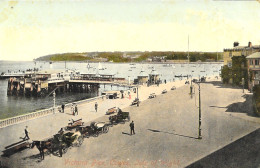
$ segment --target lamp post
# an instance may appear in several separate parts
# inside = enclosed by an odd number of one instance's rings
[[[243,77],[242,79],[243,91],[244,94],[244,89],[245,81]]]
[[[55,98],[56,94],[54,90],[53,95],[53,99],[54,103],[53,107],[55,110]]]
[[[200,88],[200,83],[197,83],[199,87],[198,91],[199,89],[199,132],[198,139],[202,139],[201,130],[201,101]]]

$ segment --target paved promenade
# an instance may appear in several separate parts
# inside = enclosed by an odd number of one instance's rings
[[[95,138],[86,138],[81,147],[75,147],[70,149],[62,158],[51,155],[46,156],[45,161],[39,161],[39,151],[36,149],[29,149],[15,154],[9,158],[1,158],[3,163],[12,167],[120,167],[185,167],[206,156],[218,150],[257,129],[260,128],[260,119],[253,115],[250,103],[250,93],[243,94],[241,89],[236,89],[224,86],[217,82],[201,84],[202,114],[202,140],[198,140],[198,88],[195,84],[195,94],[192,99],[189,93],[189,85],[184,85],[184,80],[175,84],[171,83],[163,84],[158,87],[154,86],[149,88],[143,87],[139,88],[139,93],[141,101],[140,107],[133,106],[129,106],[132,100],[126,99],[109,100],[99,101],[99,109],[97,113],[94,110],[94,103],[84,104],[79,106],[79,117],[88,122],[94,120],[107,121],[108,116],[104,116],[106,110],[111,107],[116,106],[123,108],[123,111],[130,111],[131,119],[135,121],[136,135],[129,136],[129,123],[123,124],[119,124],[111,128],[108,133]],[[1,143],[1,147],[17,141],[23,134],[24,125],[28,125],[32,138],[44,138],[55,134],[61,126],[66,126],[68,121],[72,116],[67,108],[64,114],[60,113],[5,128],[0,130],[0,135],[9,135],[0,139]],[[170,90],[172,85],[180,86],[175,90],[162,95],[158,95],[155,99],[144,100],[153,92],[159,94],[164,89]],[[132,94],[132,99],[136,96]]]

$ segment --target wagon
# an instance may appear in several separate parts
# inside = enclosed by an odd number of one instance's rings
[[[64,131],[66,132],[59,133],[55,135],[54,136],[52,141],[51,142],[51,152],[55,154],[55,153],[59,152],[66,153],[69,147],[79,147],[83,143],[84,139],[80,132],[81,131]]]
[[[156,94],[155,93],[151,93],[149,96],[150,100],[151,99],[156,97]]]
[[[136,105],[139,106],[140,102],[139,98],[135,98],[133,102],[132,101],[132,105]]]
[[[118,111],[117,115],[111,116],[109,118],[110,123],[112,124],[116,124],[122,122],[120,123],[125,123],[125,121],[130,121],[130,117],[129,112],[123,112],[121,111],[123,110],[119,109],[119,113]]]
[[[117,108],[115,107],[111,107],[113,108],[109,108],[106,113],[107,115],[112,114],[117,112]]]
[[[109,128],[108,124],[107,124],[103,122],[93,122],[89,125],[91,126],[81,126],[80,125],[79,130],[83,136],[89,138],[90,136],[97,137],[99,134],[106,133],[108,132]]]
[[[76,129],[78,127],[83,125],[85,123],[83,122],[82,121],[82,117],[81,119],[75,120],[71,119],[71,120],[68,124],[68,126],[64,129],[69,130]]]
[[[167,90],[165,88],[162,92],[162,94],[168,93],[167,92]]]
[[[174,86],[170,89],[172,90],[176,90],[176,87]]]
[[[10,145],[6,146],[4,151],[3,152],[3,156],[9,156],[14,154],[15,153],[30,147],[31,145],[31,143],[27,140],[24,140],[17,142]]]

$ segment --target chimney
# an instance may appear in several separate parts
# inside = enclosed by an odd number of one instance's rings
[[[234,42],[233,45],[235,47],[239,46],[239,43],[238,42]]]
[[[252,45],[252,44],[249,40],[248,44],[248,48],[249,46],[251,49]]]

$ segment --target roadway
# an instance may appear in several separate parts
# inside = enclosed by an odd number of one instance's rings
[[[51,155],[46,156],[44,161],[39,161],[39,153],[37,149],[29,149],[13,155],[9,158],[1,158],[5,164],[11,165],[13,167],[103,167],[183,167],[191,165],[217,151],[222,149],[226,146],[235,142],[246,135],[260,128],[260,119],[253,115],[250,103],[250,94],[243,95],[242,89],[228,88],[216,82],[211,83],[201,84],[202,116],[202,140],[197,139],[198,135],[198,99],[197,86],[195,86],[195,95],[191,98],[188,84],[178,89],[142,102],[139,107],[133,106],[125,106],[124,111],[129,111],[131,115],[131,120],[134,120],[135,124],[136,135],[129,136],[129,123],[123,124],[119,124],[111,128],[108,133],[95,138],[85,139],[81,147],[75,147],[70,149],[62,158]],[[103,121],[107,121],[107,116],[101,116],[95,120]],[[36,125],[36,127],[44,133],[43,126]],[[250,141],[256,141],[258,136],[253,136]],[[228,151],[235,151],[237,146],[233,146]],[[234,163],[236,160],[229,159],[229,163]],[[260,153],[254,153],[258,156]],[[50,132],[49,128],[46,132]],[[247,148],[252,150],[254,148]]]

